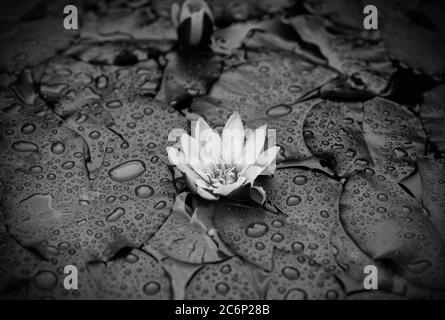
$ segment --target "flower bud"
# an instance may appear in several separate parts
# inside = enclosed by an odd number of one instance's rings
[[[172,4],[172,18],[173,22],[177,28],[178,38],[181,44],[186,47],[194,47],[208,44],[213,33],[214,22],[212,13],[210,8],[206,2],[202,0],[186,0],[180,8],[178,4]]]

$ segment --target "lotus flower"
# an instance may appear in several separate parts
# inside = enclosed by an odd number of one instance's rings
[[[208,125],[204,119],[200,118],[192,129],[192,136],[182,134],[179,142],[180,148],[166,147],[170,163],[184,173],[189,187],[194,192],[199,194],[203,199],[216,200],[221,196],[227,196],[247,184],[252,185],[257,176],[273,174],[275,167],[275,160],[280,147],[274,146],[264,150],[266,140],[267,126],[263,126],[255,130],[244,130],[242,122],[238,113],[234,113],[228,120],[220,135]]]

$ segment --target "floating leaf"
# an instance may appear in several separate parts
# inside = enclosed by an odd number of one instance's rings
[[[26,289],[27,291],[27,299],[43,300],[44,299],[71,300],[83,300],[96,299],[97,287],[92,275],[89,271],[87,265],[80,261],[73,262],[67,256],[65,260],[61,261],[55,260],[51,262],[47,261],[43,261],[34,271],[33,277]],[[71,265],[77,268],[77,289],[67,290],[65,287],[65,280],[69,275],[64,273],[64,266]],[[75,275],[70,272],[70,274]]]
[[[299,168],[288,168],[275,171],[273,178],[262,177],[256,180],[256,184],[260,185],[266,190],[267,198],[282,212],[288,216],[287,220],[288,222],[297,224],[323,235],[327,242],[330,235],[332,226],[338,222],[338,204],[341,193],[341,187],[340,183],[318,172]]]
[[[185,299],[190,300],[208,300],[212,299],[227,300],[258,300],[260,297],[255,287],[249,269],[252,268],[238,258],[234,257],[226,261],[215,264],[208,264],[203,266],[193,277],[187,287]]]
[[[356,173],[346,183],[340,203],[340,216],[346,231],[358,245],[364,251],[373,259],[390,263],[399,271],[401,276],[413,282],[432,288],[443,289],[445,285],[443,281],[445,271],[443,267],[444,259],[444,252],[443,241],[431,222],[424,212],[422,207],[392,180],[379,178],[361,173]]]
[[[61,19],[56,17],[49,17],[18,24],[10,34],[0,40],[0,58],[1,62],[0,67],[2,71],[12,72],[21,70],[26,67],[32,67],[54,56],[60,51],[69,47],[77,34],[77,30],[65,30]]]
[[[95,109],[102,109],[103,116],[107,117],[106,112],[103,110],[104,106],[108,106],[112,109],[121,107],[123,103],[121,100],[127,98],[131,98],[137,95],[154,95],[159,84],[161,76],[156,62],[152,60],[145,61],[129,67],[105,66],[97,66],[84,62],[75,60],[71,58],[61,57],[48,62],[48,64],[36,71],[40,75],[38,78],[41,84],[40,89],[41,93],[49,100],[55,101],[56,105],[54,109],[56,113],[63,117],[67,117],[76,111],[80,111],[84,108],[90,108],[93,103],[101,104]]]
[[[109,8],[107,15],[98,15],[93,12],[90,12],[84,16],[84,23],[80,34],[82,38],[89,39],[93,39],[98,41],[143,40],[177,40],[176,30],[169,19],[156,19],[156,17],[149,7],[142,7],[134,9],[117,9]]]
[[[431,221],[444,240],[445,236],[445,190],[444,186],[445,182],[445,161],[442,159],[422,159],[418,161],[418,165],[423,188],[423,199],[422,203],[429,213]]]
[[[204,206],[195,208],[192,216],[190,217],[186,210],[185,200],[186,194],[182,194],[177,196],[171,213],[167,220],[153,238],[151,238],[148,244],[162,253],[177,260],[189,263],[201,264],[220,261],[228,256],[227,250],[222,242],[217,238],[217,234],[212,234],[211,226],[206,226],[199,218],[200,213],[206,215],[208,221],[213,219],[212,206]],[[189,208],[187,210],[194,210]]]
[[[272,259],[273,249],[276,248],[290,252],[296,252],[303,253],[312,259],[328,268],[335,269],[335,264],[329,246],[320,234],[295,224],[288,223],[283,217],[272,214],[260,208],[246,207],[226,204],[221,206],[216,210],[214,218],[216,226],[223,241],[233,250],[245,259],[266,270],[272,270],[273,261]]]
[[[306,0],[304,6],[312,13],[321,16],[341,26],[354,29],[361,29],[363,26],[363,7],[360,1],[350,0],[333,0],[329,1],[317,0]]]
[[[266,300],[335,300],[344,298],[343,290],[339,283],[333,275],[327,272],[317,263],[304,255],[277,250],[275,250],[273,255],[274,265],[270,280],[270,285],[267,292]]]
[[[327,101],[323,101],[315,104],[305,119],[303,133],[306,143],[311,151],[314,155],[327,160],[339,176],[349,175],[356,170],[360,170],[372,163],[371,156],[365,142],[361,128],[362,112],[360,105],[353,103],[336,103]]]
[[[143,251],[138,249],[133,249],[123,256],[109,262],[103,269],[98,279],[100,292],[97,297],[108,300],[113,299],[121,300],[125,299],[140,300],[164,300],[171,299],[171,287],[170,280],[162,266],[150,255]]]
[[[365,89],[374,94],[383,94],[388,87],[391,77],[396,70],[393,66],[388,53],[380,39],[357,31],[350,31],[346,33],[335,33],[329,29],[335,29],[328,23],[319,17],[307,15],[302,15],[289,19],[291,23],[304,41],[317,45],[332,67],[349,76],[352,84],[359,89]]]
[[[414,169],[416,157],[424,153],[425,136],[420,121],[406,108],[391,101],[381,98],[375,98],[362,103],[347,103],[327,101],[316,104],[308,114],[304,126],[304,134],[305,140],[313,154],[327,160],[339,176],[348,176],[355,171],[367,168],[380,174],[400,180],[410,175]]]
[[[442,84],[436,87],[432,90],[428,92],[424,95],[423,101],[420,108],[420,117],[424,126],[426,132],[430,141],[437,147],[439,151],[444,152],[445,150],[445,140],[442,138],[445,137],[445,85]]]

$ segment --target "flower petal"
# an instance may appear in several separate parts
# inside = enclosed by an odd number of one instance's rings
[[[232,192],[240,187],[245,183],[246,179],[245,177],[239,177],[237,181],[235,183],[231,184],[227,184],[225,185],[221,184],[216,187],[215,188],[213,192],[215,194],[226,196],[230,194]]]
[[[200,137],[202,133],[203,132],[208,130],[212,130],[212,129],[205,120],[201,117],[196,121],[194,128],[193,126],[192,129],[192,136],[198,140],[200,140],[199,136]]]
[[[271,165],[275,160],[278,153],[280,149],[278,146],[274,146],[263,152],[258,158],[255,164],[247,168],[239,174],[247,178],[246,183],[253,183],[257,176],[263,173],[263,171]]]
[[[221,139],[218,133],[211,129],[209,130],[202,131],[199,142],[203,143],[203,147],[201,151],[201,160],[210,159],[214,165],[221,164]]]
[[[190,165],[201,177],[203,179],[209,182],[211,182],[206,174],[210,170],[205,164],[200,161],[200,155],[199,157],[200,150],[199,141],[194,138],[186,134],[182,134],[180,139],[181,145],[182,150],[187,160]]]
[[[246,140],[246,144],[243,151],[243,161],[242,166],[238,169],[241,171],[246,168],[255,163],[260,154],[264,147],[267,130],[267,125],[264,125],[254,131],[249,135],[248,135]]]
[[[230,116],[223,130],[222,135],[222,158],[224,164],[242,164],[242,153],[244,145],[244,140],[245,138],[243,125],[239,113],[235,113]]]
[[[203,183],[198,180],[197,187],[197,193],[203,198],[209,200],[218,200],[219,198],[219,197],[212,194],[208,191],[209,188],[206,183]]]
[[[201,180],[203,180],[189,164],[184,154],[175,148],[171,147],[167,147],[166,150],[168,154],[168,158],[171,164],[175,165],[179,170],[185,174],[187,179],[189,180],[192,185],[196,185],[196,181]]]

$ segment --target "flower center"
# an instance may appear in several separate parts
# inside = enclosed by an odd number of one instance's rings
[[[238,177],[238,175],[237,171],[235,167],[232,167],[227,169],[215,168],[212,172],[208,173],[207,174],[207,175],[213,184],[221,184],[225,185],[227,184],[231,184],[237,181]]]

